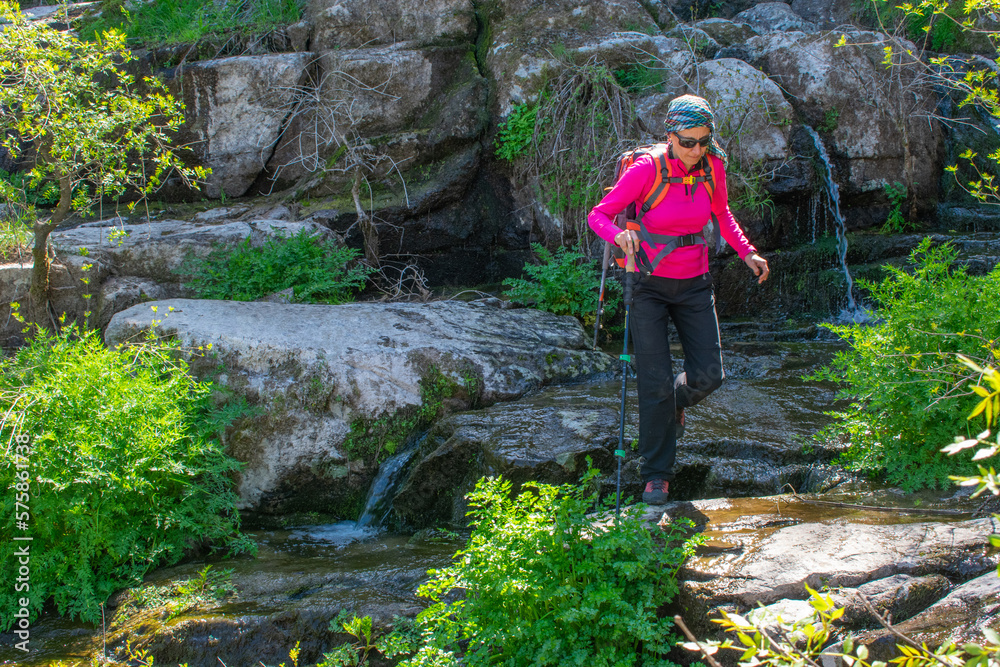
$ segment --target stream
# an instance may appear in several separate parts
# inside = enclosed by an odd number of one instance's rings
[[[12,643],[2,636],[1,664],[43,665],[56,661],[86,661],[105,645],[121,657],[125,639],[144,645],[163,666],[186,662],[192,666],[218,664],[216,656],[229,665],[288,662],[288,649],[302,640],[304,662],[317,656],[331,618],[346,608],[387,624],[396,615],[413,616],[422,606],[414,591],[430,568],[445,566],[464,540],[455,534],[424,530],[413,534],[395,534],[379,528],[387,514],[404,505],[408,478],[422,473],[428,450],[439,449],[463,432],[462,442],[474,441],[482,453],[477,464],[464,469],[460,460],[444,459],[452,475],[441,475],[438,481],[468,489],[483,472],[496,471],[520,480],[574,481],[581,471],[580,453],[593,456],[600,467],[610,471],[616,442],[620,379],[605,376],[585,383],[548,387],[522,399],[444,418],[419,444],[384,463],[359,521],[251,533],[260,548],[256,558],[242,557],[213,563],[216,570],[231,568],[237,596],[209,606],[199,605],[168,618],[164,610],[129,611],[127,622],[115,621],[104,638],[101,629],[47,615],[33,625],[30,660],[9,648]],[[789,482],[800,491],[827,489],[846,477],[828,462],[833,453],[808,444],[808,437],[829,421],[823,413],[833,405],[833,388],[799,379],[830,359],[838,345],[828,341],[790,342],[735,341],[724,330],[727,381],[717,393],[689,413],[688,434],[679,448],[678,469],[678,497],[696,498],[777,494]],[[191,577],[205,564],[196,562],[158,570],[148,576],[144,585],[162,586]],[[630,380],[628,436],[636,433],[634,380]],[[428,525],[463,507],[459,500],[456,507],[446,506],[444,516],[427,509],[423,524]],[[119,593],[108,603],[109,622],[124,599]]]

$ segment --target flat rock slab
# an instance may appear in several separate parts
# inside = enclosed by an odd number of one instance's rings
[[[989,545],[988,537],[999,528],[995,519],[943,520],[937,517],[891,512],[880,512],[813,504],[788,495],[769,498],[695,501],[690,503],[674,503],[649,509],[650,518],[660,517],[661,523],[684,515],[695,520],[710,541],[686,566],[681,576],[685,580],[677,601],[687,622],[700,637],[716,631],[708,618],[722,609],[744,613],[760,604],[766,605],[785,600],[807,599],[806,584],[813,588],[853,588],[898,574],[917,576],[940,574],[952,581],[961,581],[996,569],[997,551]]]
[[[370,462],[343,447],[349,434],[366,431],[375,419],[390,419],[399,414],[411,415],[422,402],[422,384],[437,371],[457,389],[442,406],[444,412],[513,399],[545,384],[574,379],[609,370],[614,361],[605,354],[587,349],[584,332],[576,320],[529,309],[501,309],[497,302],[359,303],[336,306],[189,300],[154,301],[116,314],[105,333],[109,344],[121,344],[155,326],[159,334],[175,336],[188,348],[212,344],[217,359],[192,362],[197,373],[215,378],[263,409],[264,414],[245,423],[226,441],[230,451],[247,465],[241,473],[240,492],[244,508],[279,513],[286,511],[321,511],[339,514],[345,495],[362,496],[375,471]]]
[[[687,432],[679,444],[671,495],[676,498],[771,495],[790,485],[798,491],[824,489],[848,476],[828,462],[838,453],[831,448],[801,445],[830,419],[823,414],[834,406],[832,388],[802,381],[799,376],[828,361],[834,348],[826,344],[757,343],[736,345],[724,352],[727,379],[720,390],[687,413]],[[445,417],[428,433],[393,501],[395,511],[413,525],[430,525],[440,521],[465,524],[467,507],[464,497],[482,476],[500,474],[517,485],[530,480],[556,484],[578,481],[587,468],[587,458],[604,473],[604,493],[614,493],[617,463],[613,454],[618,445],[621,376],[566,385],[550,386],[513,401]],[[635,381],[630,379],[625,430],[626,455],[622,463],[622,497],[640,497],[639,453],[630,445],[639,433]]]
[[[256,245],[276,236],[292,236],[305,229],[309,234],[326,235],[330,232],[316,223],[264,219],[240,221],[218,217],[191,221],[166,220],[137,224],[129,224],[112,220],[95,221],[51,234],[52,243],[60,257],[71,265],[90,263],[95,265],[94,273],[148,278],[164,283],[179,283],[182,277],[175,272],[189,255],[204,256],[217,246],[238,244],[248,238]]]

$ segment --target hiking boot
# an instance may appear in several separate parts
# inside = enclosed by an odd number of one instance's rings
[[[664,480],[656,479],[648,482],[642,495],[642,501],[647,504],[654,505],[661,505],[667,502],[669,482]]]
[[[675,413],[675,439],[680,439],[683,435],[685,431],[685,412],[683,408],[678,408]]]

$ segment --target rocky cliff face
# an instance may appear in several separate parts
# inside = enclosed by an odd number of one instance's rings
[[[231,197],[280,191],[311,202],[330,229],[352,232],[348,242],[360,244],[351,187],[360,168],[362,205],[376,217],[381,253],[413,256],[434,284],[494,280],[519,268],[529,240],[565,238],[574,223],[547,207],[553,185],[524,175],[493,156],[496,127],[517,105],[536,102],[567,64],[589,61],[613,74],[639,67],[655,73],[657,85],[632,90],[631,101],[648,132],[633,131],[634,141],[649,141],[657,132],[666,103],[676,95],[689,92],[706,96],[717,108],[721,138],[732,156],[737,195],[743,180],[771,195],[774,210],[751,207],[738,212],[759,246],[769,249],[809,240],[808,212],[825,217],[816,170],[817,148],[803,127],[815,128],[830,154],[849,228],[860,229],[882,222],[888,211],[884,186],[902,182],[908,189],[904,213],[925,222],[935,217],[949,133],[940,122],[939,98],[921,81],[917,63],[883,64],[887,36],[865,30],[846,3],[829,0],[712,5],[718,17],[693,21],[707,9],[663,1],[618,0],[600,3],[512,0],[312,0],[301,23],[286,29],[285,52],[205,60],[167,71],[173,91],[185,99],[189,115],[184,138],[194,146],[197,160],[214,169],[206,195]],[[364,145],[365,164],[348,164],[343,157]]]
[[[281,29],[241,55],[217,57],[228,50],[188,45],[159,48],[140,58],[142,73],[160,75],[186,104],[187,121],[178,137],[213,174],[202,193],[192,193],[171,182],[161,192],[167,198],[224,200],[268,194],[289,206],[282,220],[333,233],[355,248],[364,245],[358,209],[372,217],[382,258],[422,272],[429,285],[492,283],[518,273],[530,254],[529,241],[573,244],[609,175],[601,176],[620,148],[656,139],[668,101],[684,92],[706,96],[716,109],[719,138],[729,154],[730,203],[754,244],[781,265],[778,251],[797,253],[763,289],[751,285],[729,250],[714,259],[721,309],[728,316],[838,311],[846,293],[836,254],[824,251],[836,232],[820,150],[825,151],[849,232],[881,226],[891,209],[885,188],[896,183],[906,191],[899,212],[925,230],[939,219],[942,229],[996,228],[997,220],[957,206],[964,195],[942,171],[968,145],[985,155],[1000,139],[990,122],[931,89],[918,62],[904,55],[884,63],[889,36],[869,30],[842,0],[717,4],[643,0],[579,3],[568,0],[312,0],[299,23]],[[497,158],[498,126],[513,114],[554,96],[553,84],[568,71],[586,71],[624,94],[618,141],[572,150],[582,158],[573,175],[552,175],[551,164],[568,153],[573,136],[531,164]],[[139,299],[182,296],[177,277],[156,277],[124,257],[100,264],[101,324]],[[76,238],[54,236],[58,257],[53,270],[57,311],[84,312]],[[0,296],[23,300],[27,268],[0,272]],[[540,120],[539,135],[608,129],[608,118],[599,115],[557,129]],[[219,219],[267,223],[267,212],[257,205],[255,212],[224,210]],[[151,233],[162,247],[179,244],[173,228]],[[151,246],[128,242],[129,253],[155,263]],[[889,243],[892,258],[905,256],[912,244]],[[947,125],[942,120],[965,115],[970,124]],[[886,260],[864,252],[864,266]],[[899,41],[895,46],[921,53],[918,45]],[[585,99],[574,102],[584,111],[595,107]],[[78,245],[96,249],[89,236]]]

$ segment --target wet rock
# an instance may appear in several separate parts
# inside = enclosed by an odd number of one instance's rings
[[[428,569],[445,567],[460,543],[454,535],[409,542],[405,536],[363,536],[352,526],[336,524],[253,533],[259,549],[256,558],[242,557],[213,563],[212,579],[231,568],[233,574],[222,577],[235,588],[235,595],[217,599],[207,594],[185,606],[175,586],[194,579],[205,563],[191,563],[152,572],[142,584],[149,607],[131,604],[129,590],[118,593],[107,603],[107,633],[102,636],[102,629],[46,615],[32,623],[31,664],[91,664],[91,659],[106,655],[128,663],[127,643],[147,649],[157,664],[203,667],[292,664],[288,652],[299,644],[299,665],[313,665],[323,660],[322,654],[354,638],[329,630],[330,621],[342,610],[358,616],[371,616],[378,631],[386,630],[397,616],[413,618],[426,604],[415,594]],[[0,661],[24,665],[24,655],[5,641],[0,648]]]
[[[574,319],[526,309],[499,309],[486,304],[455,302],[391,304],[361,303],[333,306],[174,300],[138,306],[116,315],[106,331],[109,344],[123,343],[151,326],[150,306],[157,306],[158,332],[178,337],[190,349],[211,343],[218,360],[204,363],[192,360],[197,371],[245,396],[263,412],[241,423],[227,439],[228,451],[247,464],[240,474],[239,491],[243,508],[271,515],[303,510],[325,512],[347,518],[374,475],[377,451],[352,451],[344,445],[349,435],[360,439],[378,424],[409,423],[423,402],[422,383],[438,378],[449,387],[436,410],[446,412],[518,397],[542,385],[607,370],[613,364],[609,356],[588,350],[583,330]]]
[[[700,501],[667,504],[662,510],[651,508],[651,518],[663,511],[663,521],[684,515],[694,519],[710,538],[707,548],[685,566],[684,581],[677,603],[695,634],[703,637],[713,631],[709,618],[722,608],[744,613],[760,604],[767,605],[785,600],[807,600],[806,584],[818,591],[822,586],[854,588],[898,574],[920,577],[935,575],[961,580],[995,570],[998,558],[987,537],[998,528],[994,519],[982,519],[953,522],[929,521],[914,523],[910,516],[818,505],[787,497],[753,499]]]
[[[946,595],[952,587],[951,581],[939,574],[932,574],[924,576],[913,576],[905,574],[899,574],[869,582],[854,589],[841,589],[832,595],[837,605],[844,608],[845,612],[839,623],[845,627],[859,629],[877,625],[877,620],[857,595],[864,596],[883,618],[891,618],[895,622],[906,620],[926,609]]]
[[[585,384],[548,390],[524,399],[496,405],[483,410],[452,415],[437,424],[421,444],[418,459],[393,499],[393,510],[410,524],[420,526],[443,521],[461,525],[466,521],[467,504],[464,497],[483,475],[502,475],[518,486],[527,481],[537,481],[555,484],[577,482],[586,471],[588,456],[599,469],[610,471],[614,463],[613,451],[617,443],[618,415],[605,400],[595,401],[593,385]]]
[[[409,523],[419,526],[441,522],[465,524],[466,495],[482,475],[500,474],[518,484],[531,479],[556,484],[577,481],[585,471],[587,456],[605,474],[603,492],[614,493],[619,422],[620,378],[548,388],[512,402],[446,417],[431,430],[393,501],[394,510]],[[799,491],[821,489],[847,477],[830,463],[836,450],[798,444],[825,423],[833,396],[829,388],[803,385],[796,377],[831,354],[826,345],[803,349],[799,346],[760,345],[753,354],[728,350],[725,356],[727,378],[722,388],[688,413],[687,432],[678,449],[675,480],[671,486],[672,498],[689,498],[772,494],[790,485]],[[639,432],[634,382],[630,382],[625,438],[627,454],[622,463],[622,489],[626,497],[640,497],[639,457],[631,444]]]
[[[815,24],[805,20],[794,11],[786,2],[766,2],[757,5],[736,15],[733,21],[747,24],[759,32],[787,32],[792,31],[813,32],[817,29]]]
[[[1000,629],[1000,580],[994,568],[990,571],[955,587],[951,593],[916,616],[901,623],[893,623],[898,630],[920,644],[936,647],[949,642],[960,646],[966,642],[982,643],[984,628]],[[862,635],[857,639],[869,647],[871,660],[889,660],[899,655],[896,638],[885,630],[876,630]]]

